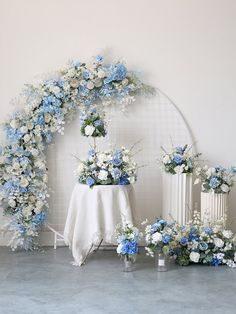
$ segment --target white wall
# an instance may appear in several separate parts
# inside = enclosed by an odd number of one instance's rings
[[[58,68],[70,58],[78,58],[86,61],[90,56],[102,51],[111,52],[114,56],[124,58],[129,66],[143,71],[148,82],[164,91],[178,106],[187,120],[198,142],[198,149],[211,164],[236,165],[236,148],[233,137],[235,132],[236,96],[236,1],[230,0],[115,0],[86,1],[78,0],[0,0],[0,86],[1,98],[0,123],[13,111],[10,100],[18,95],[24,83],[30,83],[35,76]],[[236,216],[236,188],[231,194],[231,217]]]

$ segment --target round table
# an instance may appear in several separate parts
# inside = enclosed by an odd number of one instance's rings
[[[71,248],[74,259],[74,265],[81,266],[84,262],[93,245],[98,245],[102,240],[108,244],[117,244],[114,235],[115,228],[118,223],[133,222],[134,212],[134,190],[132,185],[101,185],[90,188],[88,185],[76,184],[72,193],[69,206],[64,232],[64,239],[66,244]]]

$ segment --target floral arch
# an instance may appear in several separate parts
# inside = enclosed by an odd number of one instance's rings
[[[103,57],[98,55],[88,64],[77,62],[71,62],[64,68],[58,71],[54,77],[44,81],[37,86],[27,85],[21,96],[24,104],[24,109],[18,112],[14,112],[9,120],[4,125],[6,137],[6,142],[0,149],[0,200],[5,215],[11,216],[5,230],[13,233],[9,244],[14,251],[18,246],[27,250],[37,248],[39,231],[46,219],[49,206],[47,200],[49,196],[47,186],[48,174],[44,151],[47,145],[52,142],[53,136],[56,132],[63,134],[65,125],[80,111],[81,133],[86,136],[99,137],[106,135],[105,108],[113,103],[123,109],[135,100],[134,96],[141,94],[146,95],[154,93],[154,89],[146,85],[132,72],[127,70],[126,66],[120,62],[109,64],[104,63]]]

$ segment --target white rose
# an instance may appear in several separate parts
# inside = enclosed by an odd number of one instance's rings
[[[20,128],[20,130],[23,134],[27,133],[28,129],[26,126],[24,126]]]
[[[105,170],[100,170],[99,174],[98,175],[98,179],[101,180],[107,180],[108,172]]]
[[[127,163],[129,162],[130,158],[129,156],[123,156],[123,161]]]
[[[194,181],[194,185],[196,185],[200,183],[200,179],[198,178]]]
[[[184,167],[180,166],[176,166],[174,169],[175,173],[178,174],[182,174],[184,170]]]
[[[13,165],[13,169],[18,170],[20,169],[20,164],[18,162],[14,162]]]
[[[222,184],[221,186],[221,190],[226,193],[230,192],[229,191],[229,186],[225,184]]]
[[[88,136],[92,136],[93,132],[95,131],[95,127],[90,125],[87,125],[84,130],[85,130],[85,135]]]
[[[96,78],[94,81],[94,85],[97,87],[103,86],[102,85],[102,80],[100,78]]]
[[[30,137],[31,138],[29,134],[26,134],[23,139],[24,139],[24,140],[26,143],[30,141]]]
[[[13,208],[16,206],[16,202],[12,199],[10,199],[8,203],[9,206]]]
[[[5,157],[4,156],[0,156],[0,164],[4,164],[5,160]]]
[[[225,230],[222,232],[224,237],[228,239],[230,239],[233,235],[232,231],[230,230]]]
[[[92,90],[94,87],[94,85],[92,81],[89,81],[87,84],[87,88],[90,90]]]
[[[158,232],[157,232],[153,234],[152,237],[153,242],[158,242],[162,240],[162,234]]]
[[[220,247],[218,248],[222,248],[224,245],[224,241],[219,238],[215,238],[214,241],[215,246]]]
[[[74,88],[77,88],[79,85],[79,81],[76,79],[74,79],[70,81],[70,86]]]
[[[106,74],[105,71],[101,70],[99,70],[97,75],[98,75],[99,78],[104,78]]]
[[[20,182],[20,186],[24,188],[25,188],[29,185],[29,181],[25,178],[22,178]]]
[[[129,182],[132,184],[134,184],[136,180],[135,177],[136,176],[132,176],[129,178]]]
[[[106,154],[102,153],[99,153],[97,156],[99,162],[102,163],[107,160],[107,158]]]
[[[48,182],[48,178],[47,174],[44,174],[43,177],[43,182],[46,183]]]
[[[77,168],[77,172],[79,176],[83,171],[84,169],[84,164],[80,162]]]
[[[49,113],[45,113],[44,116],[45,122],[48,123],[49,123],[51,119],[51,115]]]
[[[166,164],[170,163],[170,159],[169,155],[165,155],[163,158],[163,163]]]
[[[189,256],[191,261],[195,263],[198,263],[200,256],[201,255],[197,252],[191,252]]]
[[[29,130],[32,130],[34,128],[34,124],[33,123],[29,121],[29,123],[28,121],[26,125]]]
[[[28,207],[24,207],[23,210],[23,215],[26,217],[30,216],[32,213],[32,208],[33,210],[32,206],[26,206]]]
[[[36,157],[38,154],[39,153],[38,150],[33,148],[32,150],[31,148],[31,152],[34,157]]]
[[[10,126],[14,129],[18,128],[19,126],[19,124],[17,120],[13,119],[10,123]]]

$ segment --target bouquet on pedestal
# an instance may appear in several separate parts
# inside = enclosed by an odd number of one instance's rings
[[[162,146],[162,150],[166,153],[162,156],[161,164],[162,162],[162,168],[164,168],[165,172],[175,175],[176,174],[188,173],[192,173],[194,169],[196,166],[196,162],[197,158],[202,154],[198,153],[194,155],[190,154],[191,146],[189,149],[187,143],[184,147],[178,146],[174,148],[173,148],[171,152],[169,154]]]
[[[199,167],[196,170],[197,179],[195,180],[195,184],[201,183],[202,191],[203,192],[228,193],[229,193],[234,183],[233,178],[236,174],[236,167],[232,167],[228,169],[225,168],[221,166],[212,167],[204,166],[203,168]]]
[[[76,174],[78,178],[79,183],[89,185],[91,188],[95,185],[126,185],[135,183],[137,179],[137,164],[132,158],[131,151],[123,147],[120,149],[115,149],[109,150],[102,152],[97,151],[94,149],[89,150],[87,158],[84,161],[79,159]]]

